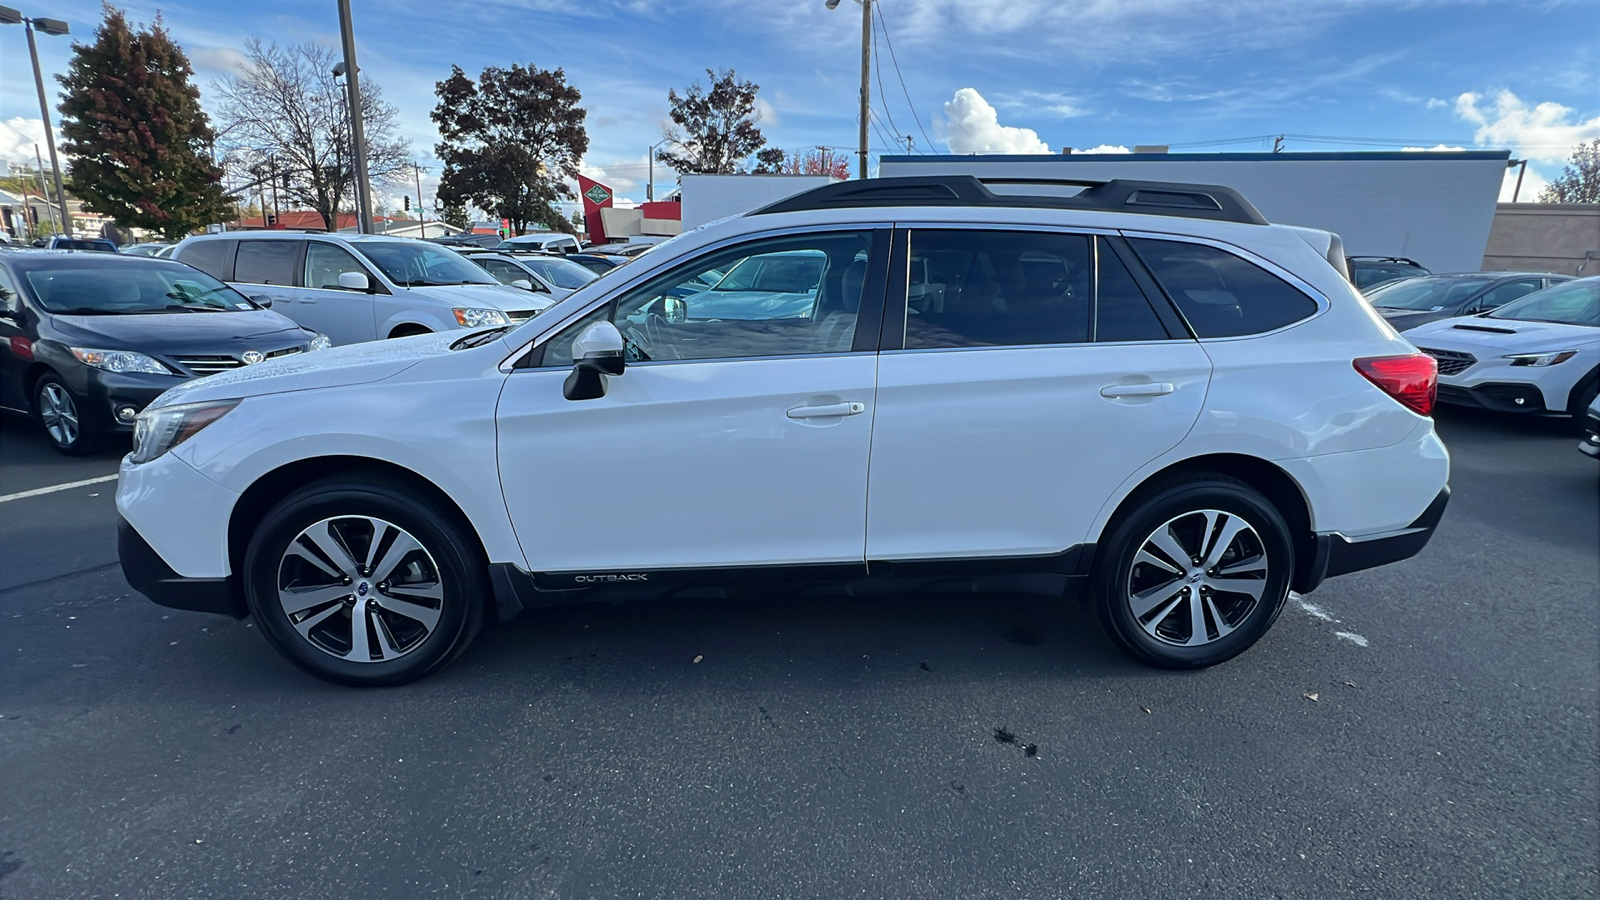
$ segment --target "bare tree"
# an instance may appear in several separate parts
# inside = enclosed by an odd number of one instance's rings
[[[719,73],[706,69],[712,85],[707,90],[696,81],[681,94],[669,88],[669,117],[673,124],[665,129],[663,136],[669,147],[658,152],[655,158],[682,174],[723,174],[736,172],[742,163],[765,146],[765,139],[756,124],[759,118],[755,103],[759,86],[751,81],[740,81],[732,68]],[[765,168],[774,164],[783,157],[780,150],[761,154],[759,158]]]
[[[333,49],[313,42],[282,47],[252,38],[246,45],[247,68],[241,74],[225,76],[211,86],[221,100],[219,120],[222,149],[228,159],[238,161],[247,189],[262,178],[251,172],[267,172],[291,203],[309,206],[321,215],[328,231],[336,231],[339,209],[354,207],[354,174],[351,154],[350,119],[345,86],[332,75],[338,57]],[[369,175],[375,184],[393,184],[409,173],[410,145],[396,135],[397,108],[383,101],[380,88],[370,77],[360,79]]]

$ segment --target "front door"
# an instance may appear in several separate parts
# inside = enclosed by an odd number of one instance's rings
[[[374,340],[377,336],[373,293],[339,287],[339,275],[348,272],[363,274],[375,290],[383,290],[372,273],[343,248],[330,243],[312,240],[307,244],[302,285],[293,290],[294,302],[277,309],[303,326],[327,335],[335,346]]]
[[[909,233],[910,292],[897,285],[888,306],[870,470],[867,557],[873,561],[1050,556],[1084,542],[1102,505],[1132,473],[1179,442],[1198,417],[1207,388],[1211,364],[1198,343],[1182,334],[1174,316],[1150,303],[1109,240],[1091,235],[1038,231],[939,229]]]
[[[867,482],[886,233],[856,230],[754,240],[711,251],[625,292],[565,327],[536,351],[536,365],[516,370],[506,382],[498,410],[499,469],[508,509],[533,571],[562,574],[579,585],[593,573],[639,574],[651,571],[863,563]],[[627,370],[609,378],[605,397],[581,401],[564,400],[561,387],[572,367],[569,347],[579,331],[600,320],[612,320],[627,339]],[[708,287],[743,261],[769,257],[802,262],[782,267],[782,281],[712,298]],[[770,302],[807,293],[809,303]]]

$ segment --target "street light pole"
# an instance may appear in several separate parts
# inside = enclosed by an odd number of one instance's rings
[[[417,164],[413,163],[417,191],[416,198],[416,207],[418,214],[419,226],[422,238],[426,239],[426,232],[425,217],[423,212],[422,193],[420,178],[421,167]]]
[[[669,141],[664,139],[648,147],[647,153],[649,168],[649,172],[647,186],[647,201],[653,202],[653,173],[654,151],[663,144]]]
[[[62,218],[62,232],[71,235],[70,217],[67,206],[44,82],[39,62],[34,34],[35,27],[49,35],[61,36],[69,33],[68,22],[56,19],[24,17],[19,11],[9,7],[0,6],[0,24],[24,24],[41,112],[57,195],[57,200]]]
[[[346,83],[349,104],[358,209],[361,233],[373,233],[374,228],[364,135],[363,116],[349,0],[337,0],[342,39]]]

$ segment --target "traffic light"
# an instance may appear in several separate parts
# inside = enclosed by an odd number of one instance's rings
[[[404,211],[410,211],[411,207],[411,203],[409,195],[405,195],[403,198],[404,202]]]

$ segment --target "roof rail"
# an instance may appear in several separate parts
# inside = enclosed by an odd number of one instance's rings
[[[969,175],[944,175],[940,176],[879,178],[836,183],[806,191],[753,211],[753,215],[810,210],[898,206],[945,206],[1076,209],[1150,214],[1264,225],[1269,224],[1250,202],[1232,188],[1213,185],[1119,179],[1107,180],[1029,178],[981,178]],[[997,193],[989,189],[988,184],[1004,185],[1075,186],[1085,189],[1073,196]]]

